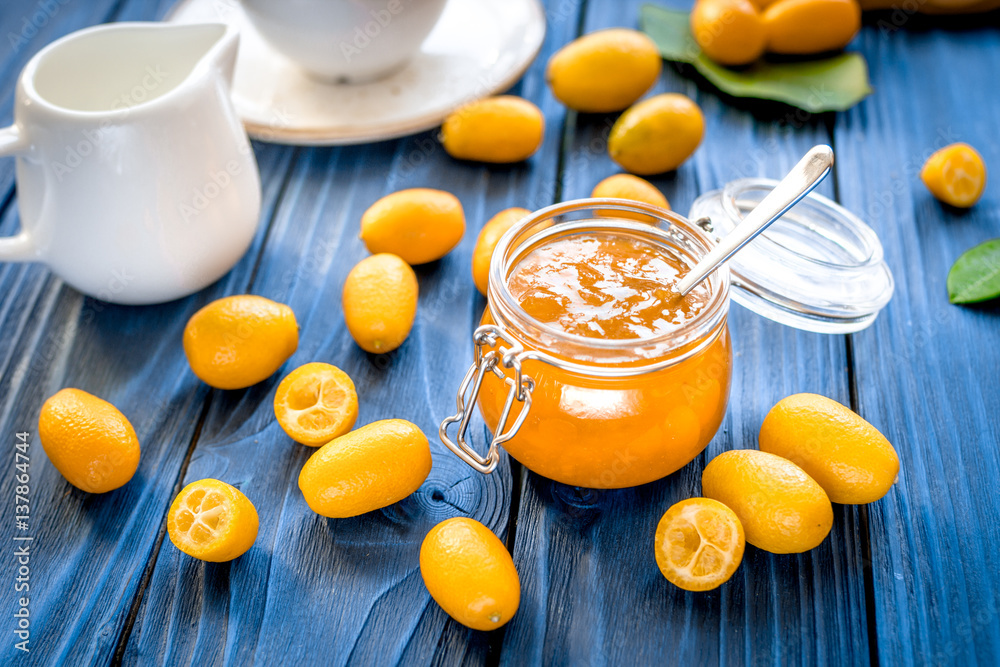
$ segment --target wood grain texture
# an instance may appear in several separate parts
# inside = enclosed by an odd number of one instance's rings
[[[799,332],[766,320],[734,304],[729,320],[734,344],[733,385],[728,415],[718,435],[693,463],[663,481],[627,490],[595,491],[561,485],[529,473],[524,477],[514,554],[524,586],[521,609],[506,631],[502,664],[655,664],[665,660],[682,664],[863,664],[868,658],[860,537],[856,509],[838,507],[832,535],[818,548],[806,554],[776,556],[748,546],[743,564],[729,584],[709,593],[687,593],[669,584],[658,570],[653,556],[653,537],[658,520],[672,503],[701,494],[700,472],[711,457],[727,449],[756,448],[759,425],[772,405],[788,394],[807,390],[849,402],[844,338]],[[754,176],[781,177],[811,145],[830,142],[825,117],[809,117],[784,107],[721,100],[716,93],[679,76],[668,63],[654,92],[681,92],[694,98],[704,110],[707,124],[704,142],[692,159],[674,173],[652,179],[679,213],[685,214],[696,196],[736,178]],[[606,154],[606,139],[616,115],[570,115],[563,199],[586,197],[598,181],[620,170]],[[591,3],[583,32],[623,24],[622,17],[637,17],[641,3]],[[832,195],[832,183],[826,182],[820,191]]]
[[[0,308],[0,328],[4,333],[0,347],[0,427],[5,435],[24,430],[31,433],[31,530],[34,551],[31,561],[32,665],[109,663],[149,560],[155,555],[160,530],[208,392],[189,372],[179,340],[186,319],[208,300],[246,285],[268,230],[263,223],[247,255],[229,275],[194,297],[151,308],[113,306],[78,294],[38,265],[0,264],[0,286],[4,295]],[[135,478],[123,488],[104,495],[88,495],[70,486],[50,464],[35,436],[39,409],[46,397],[67,386],[79,387],[114,403],[131,419],[139,437],[143,454]],[[157,8],[150,3],[122,7],[109,3],[79,3],[89,10],[81,14],[68,4],[52,15],[51,34],[62,34],[116,16],[115,11],[127,10],[152,17]],[[291,155],[289,148],[257,147],[265,189],[262,218],[267,222]],[[8,234],[18,227],[15,198],[4,212],[0,233]],[[0,662],[11,664],[21,656],[9,641],[0,646]],[[14,498],[14,476],[5,474],[0,484],[4,497]],[[13,581],[15,560],[2,559],[0,576]],[[6,159],[0,164],[8,177],[14,164]],[[5,86],[14,79],[10,72],[3,79]]]
[[[494,474],[483,477],[452,456],[437,439],[437,425],[454,409],[455,393],[472,358],[471,336],[485,305],[470,279],[471,253],[480,227],[498,210],[516,205],[537,207],[551,202],[559,150],[560,128],[549,126],[543,150],[525,164],[489,167],[458,162],[446,156],[432,133],[361,147],[303,149],[299,151],[250,291],[290,304],[297,315],[301,332],[299,349],[279,375],[244,392],[215,392],[183,482],[214,476],[240,487],[257,506],[262,526],[255,547],[231,565],[206,565],[185,557],[168,543],[162,548],[124,657],[126,663],[167,662],[276,663],[374,664],[485,661],[491,637],[459,626],[430,600],[419,573],[418,554],[424,535],[436,522],[455,515],[474,516],[504,538],[509,514],[511,479],[506,459]],[[317,516],[307,507],[297,486],[298,471],[313,450],[293,443],[273,420],[273,389],[282,374],[310,360],[336,364],[353,377],[359,392],[359,425],[390,417],[411,419],[431,438],[434,463],[429,479],[415,495],[393,506],[355,519],[332,520]],[[468,228],[461,245],[439,262],[417,267],[421,295],[415,327],[402,348],[388,355],[367,355],[356,346],[345,328],[339,300],[344,278],[353,265],[368,254],[358,237],[360,216],[378,197],[407,187],[438,187],[457,193],[466,212]],[[543,93],[542,58],[528,73],[516,92],[537,100]],[[558,42],[562,25],[552,26],[547,48]],[[569,13],[561,20],[572,29],[577,15]]]
[[[1000,199],[996,177],[1000,162],[999,91],[995,85],[1000,49],[1000,33],[980,21],[966,20],[949,30],[930,29],[929,23],[915,18],[898,30],[866,29],[858,46],[870,64],[877,94],[852,111],[838,116],[836,127],[837,171],[843,203],[864,215],[880,235],[897,282],[894,298],[870,331],[853,337],[859,411],[893,441],[902,461],[899,482],[885,499],[869,508],[878,653],[884,664],[996,665],[1000,658],[1000,498],[995,491],[1000,475],[1000,394],[998,390],[1000,314],[996,303],[967,307],[949,305],[945,281],[950,265],[965,249],[1000,234]],[[984,198],[967,213],[937,203],[919,180],[918,171],[930,152],[955,141],[966,141],[980,150],[991,172]]]
[[[153,550],[208,391],[189,372],[180,343],[184,322],[209,299],[240,289],[252,268],[267,228],[262,227],[245,259],[220,282],[193,297],[152,309],[114,306],[86,298],[47,275],[39,294],[23,311],[25,320],[0,383],[5,405],[0,427],[8,434],[22,429],[32,433],[31,502],[36,553],[32,560],[32,612],[37,620],[35,637],[48,639],[33,646],[32,658],[39,663],[107,661],[114,650],[135,593]],[[67,386],[82,388],[112,402],[133,422],[143,453],[137,474],[128,485],[106,495],[89,495],[72,488],[49,463],[35,436],[39,408],[46,397]],[[261,156],[262,174],[287,164],[287,157],[273,151]],[[13,476],[4,476],[0,490],[13,498]],[[13,561],[7,558],[0,566],[3,575],[13,577]],[[4,661],[13,656],[10,642],[0,648]],[[269,188],[271,206],[275,188]]]
[[[64,386],[78,386],[113,401],[132,419],[144,451],[137,478],[116,492],[94,497],[71,488],[50,465],[36,439],[32,446],[32,652],[26,661],[7,641],[0,648],[2,664],[108,664],[117,655],[129,664],[660,664],[865,664],[872,653],[881,664],[996,664],[1000,657],[1000,505],[995,490],[1000,471],[998,311],[995,306],[949,306],[944,282],[949,265],[964,249],[1000,234],[996,187],[968,214],[945,208],[931,198],[915,175],[928,152],[957,139],[975,144],[991,166],[1000,164],[995,76],[1000,34],[966,19],[934,31],[924,19],[907,19],[902,31],[873,19],[855,46],[869,58],[876,95],[835,119],[721,96],[667,64],[656,91],[681,91],[700,102],[708,124],[704,145],[678,172],[652,179],[683,214],[697,195],[739,176],[781,175],[814,142],[832,142],[838,154],[835,174],[820,188],[866,218],[881,236],[897,282],[897,295],[873,328],[847,338],[791,331],[734,305],[730,318],[735,350],[732,398],[724,425],[703,456],[667,480],[628,490],[602,492],[558,485],[505,460],[491,477],[473,472],[436,442],[436,426],[454,407],[454,392],[472,356],[470,335],[485,304],[468,276],[471,251],[481,224],[506,206],[542,207],[554,201],[586,196],[597,181],[618,171],[605,153],[613,116],[567,114],[544,86],[545,59],[581,31],[635,23],[641,2],[549,1],[544,51],[514,91],[539,104],[547,116],[544,148],[525,164],[497,168],[451,161],[431,133],[361,147],[301,149],[255,144],[265,190],[263,223],[245,259],[219,283],[188,299],[148,308],[115,307],[78,295],[38,265],[0,264],[0,434],[34,430],[42,400]],[[836,507],[834,532],[817,550],[799,556],[776,556],[751,548],[731,583],[709,594],[688,594],[666,583],[652,559],[652,534],[669,504],[700,493],[700,470],[720,451],[755,446],[759,423],[777,399],[800,390],[821,393],[854,406],[895,443],[902,459],[900,481],[885,499],[864,509]],[[338,364],[354,377],[362,400],[359,424],[387,417],[410,418],[430,436],[435,466],[419,493],[383,511],[348,520],[325,520],[307,509],[295,480],[310,450],[291,442],[274,422],[270,406],[278,376],[242,392],[211,391],[190,374],[179,343],[182,325],[194,310],[216,297],[248,291],[291,303],[301,324],[301,347],[281,372],[315,359]],[[416,186],[450,189],[463,201],[469,226],[461,246],[440,262],[418,268],[421,293],[417,325],[402,349],[381,357],[360,353],[345,331],[339,303],[344,275],[366,252],[356,236],[361,211],[385,193]],[[416,564],[423,534],[438,520],[459,514],[476,517],[513,543],[523,588],[521,610],[509,626],[491,635],[470,631],[449,619],[427,595]],[[261,533],[251,552],[229,564],[200,564],[160,540],[166,509],[179,485],[210,475],[243,488],[260,511]],[[61,35],[101,21],[157,19],[169,8],[170,0],[97,0],[59,3],[26,43],[5,47],[41,7],[35,0],[0,3],[0,122],[9,123],[16,74],[34,51]],[[11,160],[0,160],[0,235],[19,227]],[[15,562],[0,558],[0,581],[13,581]],[[2,476],[0,495],[14,496],[13,475]]]

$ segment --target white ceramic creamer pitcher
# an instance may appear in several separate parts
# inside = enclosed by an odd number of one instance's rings
[[[239,35],[223,24],[118,23],[81,30],[48,45],[30,60],[17,81],[13,126],[0,130],[0,155],[17,155],[16,173],[21,232],[17,236],[0,239],[0,261],[40,261],[80,292],[114,303],[141,304],[168,301],[197,291],[223,276],[248,249],[258,224],[261,198],[258,168],[246,135],[230,101],[229,94]]]

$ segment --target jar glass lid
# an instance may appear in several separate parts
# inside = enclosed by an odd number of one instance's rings
[[[892,275],[883,258],[883,249],[876,233],[859,218],[828,198],[810,193],[729,260],[732,299],[758,314],[786,325],[819,333],[848,333],[867,328],[890,299],[894,288]],[[777,184],[776,180],[751,178],[732,181],[723,188],[703,194],[693,204],[688,217],[717,240],[729,233]]]

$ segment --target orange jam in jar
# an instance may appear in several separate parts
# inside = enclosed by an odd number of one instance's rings
[[[613,200],[581,200],[550,207],[524,220],[500,241],[491,265],[488,307],[477,335],[477,367],[490,362],[491,367],[478,375],[478,405],[486,423],[509,454],[531,470],[562,483],[595,488],[629,487],[659,479],[686,465],[702,451],[720,427],[728,399],[732,350],[727,325],[729,278],[722,269],[681,299],[670,289],[712,245],[702,230],[680,216],[652,207]],[[655,224],[605,217],[616,209],[654,216]]]
[[[537,320],[570,334],[593,338],[618,340],[651,338],[668,333],[697,316],[707,301],[707,289],[701,284],[681,299],[675,296],[674,287],[689,269],[683,260],[648,241],[612,231],[582,233],[556,239],[536,247],[521,260],[508,278],[508,289],[527,314]]]

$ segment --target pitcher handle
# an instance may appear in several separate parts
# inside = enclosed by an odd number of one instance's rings
[[[21,232],[16,236],[0,238],[0,261],[13,262],[33,261],[36,257],[35,249],[26,230],[22,228]],[[17,124],[0,129],[0,157],[7,156],[17,156],[26,152],[30,145]]]

